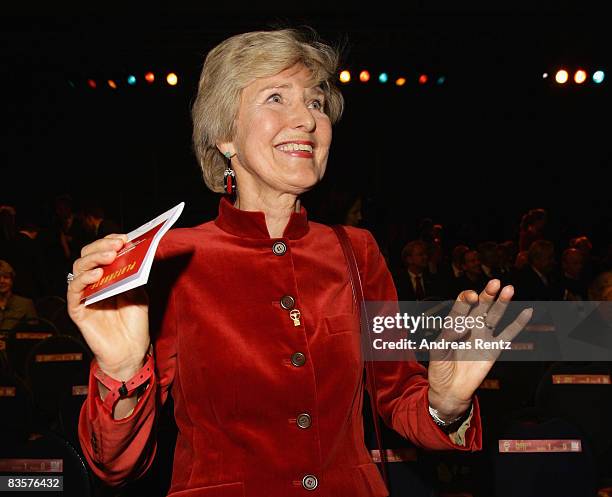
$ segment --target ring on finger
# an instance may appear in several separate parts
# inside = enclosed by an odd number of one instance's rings
[[[67,284],[69,284],[75,279],[75,275],[73,273],[69,272],[67,275]]]
[[[485,321],[484,320],[484,324],[487,329],[492,330],[496,327],[489,324]]]

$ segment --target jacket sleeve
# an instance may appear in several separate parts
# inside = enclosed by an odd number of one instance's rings
[[[451,437],[442,431],[435,423],[429,413],[427,369],[415,360],[374,362],[374,381],[377,394],[377,406],[380,415],[386,424],[419,447],[429,449],[446,450],[453,449],[474,451],[481,449],[481,424],[477,399],[474,397],[472,416],[469,420],[469,426],[461,438]],[[397,295],[390,272],[374,238],[368,231],[361,230],[363,234],[360,253],[365,253],[365,261],[359,265],[365,268],[362,273],[365,301],[397,301]],[[462,440],[466,443],[459,445],[452,440]],[[461,431],[465,430],[467,425],[463,425]]]
[[[151,340],[153,345],[154,371],[147,388],[131,414],[123,419],[116,420],[102,405],[97,379],[93,375],[94,358],[90,370],[88,395],[80,411],[78,431],[79,439],[85,457],[93,473],[109,486],[116,487],[143,476],[151,465],[156,454],[156,420],[166,399],[175,375],[176,365],[176,335],[173,297],[163,292],[169,292],[170,285],[155,284],[155,275],[152,270],[149,292],[149,315]],[[164,265],[161,259],[161,250],[158,250],[154,266]]]

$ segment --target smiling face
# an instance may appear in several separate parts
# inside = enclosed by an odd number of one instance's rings
[[[332,135],[330,118],[324,113],[324,93],[311,79],[311,73],[305,66],[298,64],[271,77],[259,78],[243,89],[235,127],[235,135],[232,142],[219,144],[218,148],[223,152],[229,151],[236,154],[231,161],[237,176],[238,189],[241,194],[250,189],[252,193],[288,193],[297,195],[309,189],[321,180],[325,172]]]

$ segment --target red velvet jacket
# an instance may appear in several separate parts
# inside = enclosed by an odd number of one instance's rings
[[[142,475],[152,463],[155,451],[155,417],[171,389],[178,430],[170,497],[284,497],[310,495],[326,496],[381,497],[389,494],[364,444],[362,414],[362,364],[359,331],[346,264],[338,239],[329,227],[308,221],[305,210],[292,215],[281,239],[270,239],[263,213],[239,211],[222,198],[217,219],[194,228],[171,230],[163,239],[157,253],[150,296],[151,331],[155,364],[154,380],[129,417],[116,421],[102,408],[96,380],[90,376],[90,392],[80,414],[79,438],[89,464],[95,473],[112,486]],[[476,450],[481,448],[481,430],[477,402],[464,447],[457,446],[435,425],[428,412],[426,369],[414,362],[380,362],[375,365],[379,409],[385,423],[419,446],[434,449]],[[377,244],[368,231],[348,227],[361,272],[366,300],[396,300],[395,288]],[[297,327],[288,313],[300,310],[300,323]]]

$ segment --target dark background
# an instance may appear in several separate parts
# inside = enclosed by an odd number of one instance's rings
[[[610,32],[606,13],[594,2],[410,2],[397,6],[379,1],[367,4],[281,3],[194,5],[177,2],[162,4],[100,4],[25,5],[1,17],[0,32],[5,127],[0,185],[0,200],[32,212],[45,223],[54,195],[69,193],[78,201],[98,201],[127,231],[183,199],[188,205],[178,225],[194,225],[215,217],[217,197],[206,189],[191,149],[190,109],[205,53],[231,34],[275,26],[311,25],[330,43],[343,45],[344,66],[353,71],[353,83],[343,87],[346,103],[345,115],[336,127],[326,179],[303,202],[315,214],[324,194],[331,189],[361,190],[366,194],[365,225],[381,233],[389,223],[402,222],[410,232],[425,215],[457,232],[471,225],[473,239],[515,238],[521,214],[533,207],[549,208],[551,223],[561,240],[584,233],[594,240],[596,252],[607,244],[612,227],[610,212]],[[562,87],[542,78],[543,71],[553,75],[559,67],[592,71],[602,68],[608,76],[602,85],[569,83]],[[443,85],[416,83],[420,73],[447,78]],[[366,85],[354,81],[362,67],[371,71],[374,80]],[[171,88],[162,80],[171,69],[179,75],[179,85]],[[145,85],[141,76],[149,69],[158,76],[154,86]],[[391,80],[386,86],[375,81],[378,70],[387,70]],[[132,72],[140,79],[135,87],[128,87],[124,79]],[[409,80],[405,87],[397,88],[391,82],[401,74]],[[101,82],[113,78],[120,84],[116,91]],[[97,79],[98,90],[87,88],[86,79]]]

